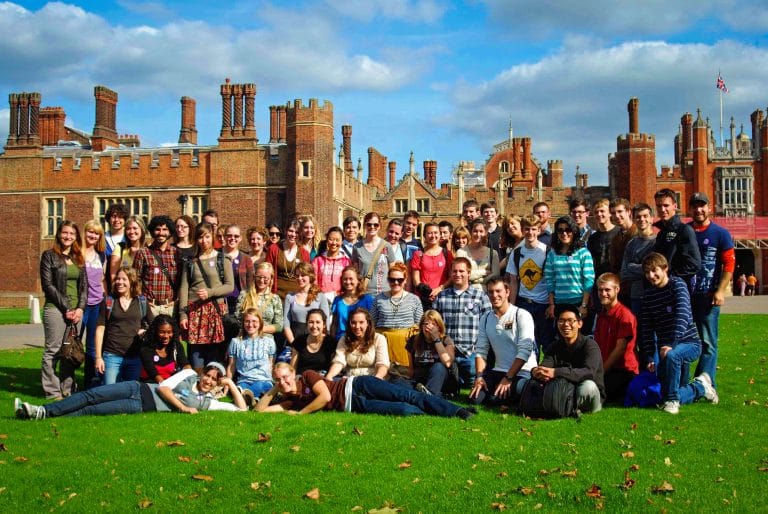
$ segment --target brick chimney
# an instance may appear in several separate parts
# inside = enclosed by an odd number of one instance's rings
[[[181,127],[179,139],[179,143],[187,143],[197,145],[196,115],[196,101],[192,98],[187,96],[183,96],[180,101],[181,103]]]
[[[344,158],[344,168],[346,172],[353,173],[353,165],[351,157],[351,147],[352,125],[342,125],[343,146]]]
[[[118,94],[114,91],[104,86],[97,86],[94,88],[95,106],[95,123],[91,140],[91,144],[94,151],[102,151],[109,147],[118,147],[118,135],[116,129],[116,108],[118,100]]]
[[[222,99],[222,124],[219,139],[219,145],[231,148],[250,147],[257,142],[254,117],[254,109],[256,89],[255,84],[233,84],[227,78],[220,88],[220,92]]]
[[[6,150],[13,149],[14,147],[23,148],[38,147],[41,145],[39,133],[40,129],[39,124],[39,116],[41,95],[38,93],[23,93],[9,94],[9,104],[10,108],[9,119],[9,132],[7,141]]]
[[[287,140],[287,105],[278,106],[278,143],[285,143]]]
[[[629,100],[627,108],[629,115],[629,133],[634,134],[639,134],[639,98],[633,97]]]
[[[278,139],[278,108],[274,105],[269,106],[270,116],[270,136],[269,143],[276,143]]]
[[[40,137],[42,146],[54,146],[58,144],[58,141],[65,138],[65,130],[64,125],[66,117],[65,110],[61,107],[45,107],[40,109]]]
[[[431,160],[423,160],[424,178],[425,182],[431,186],[432,188],[436,189],[437,161]]]
[[[396,184],[396,161],[388,161],[389,181],[389,191],[393,190]]]

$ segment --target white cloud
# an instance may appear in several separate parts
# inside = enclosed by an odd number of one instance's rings
[[[616,136],[628,131],[627,104],[630,97],[640,98],[640,130],[657,135],[657,166],[673,161],[672,143],[682,113],[702,108],[702,116],[710,116],[713,128],[718,131],[719,104],[715,82],[717,63],[728,63],[722,72],[732,92],[725,97],[725,118],[735,115],[737,125],[744,123],[749,133],[749,115],[754,109],[764,107],[766,100],[762,86],[768,78],[768,50],[730,41],[724,41],[711,46],[700,44],[674,44],[663,42],[628,42],[617,46],[600,48],[572,45],[537,62],[517,65],[505,70],[492,79],[479,85],[458,83],[453,96],[454,110],[437,121],[450,123],[456,134],[472,134],[484,148],[490,149],[493,144],[505,138],[510,114],[516,136],[532,136],[534,154],[543,164],[549,159],[563,159],[568,180],[577,166],[591,174],[591,183],[607,184],[607,154],[616,150]]]
[[[445,2],[436,0],[326,0],[328,5],[334,9],[341,15],[365,22],[369,22],[379,16],[383,18],[413,23],[433,23],[442,18],[448,8]]]

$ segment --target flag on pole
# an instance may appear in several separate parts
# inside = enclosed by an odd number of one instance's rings
[[[728,93],[728,89],[721,75],[719,73],[718,75],[716,85],[716,87],[722,91],[724,93]]]

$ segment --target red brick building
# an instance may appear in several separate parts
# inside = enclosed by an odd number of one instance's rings
[[[654,135],[639,132],[639,99],[633,98],[628,102],[629,132],[618,136],[616,152],[609,156],[608,168],[611,195],[628,198],[632,202],[645,202],[653,206],[653,195],[658,189],[669,188],[677,194],[679,207],[685,216],[688,200],[694,192],[705,192],[709,198],[717,222],[730,230],[737,246],[737,273],[754,271],[762,284],[768,275],[768,119],[760,109],[751,114],[751,137],[744,132],[743,124],[737,135],[735,121],[731,118],[729,138],[719,147],[708,118],[703,120],[701,112],[697,111],[696,118],[689,112],[681,117],[678,135],[674,139],[674,164],[662,166],[657,172]]]

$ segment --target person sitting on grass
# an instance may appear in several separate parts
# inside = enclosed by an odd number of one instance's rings
[[[300,373],[307,370],[313,370],[325,374],[330,366],[336,350],[337,344],[333,337],[326,333],[326,314],[321,308],[308,310],[307,317],[308,334],[297,337],[291,350],[291,364]]]
[[[183,345],[180,340],[180,329],[173,318],[165,314],[160,314],[152,321],[145,335],[146,341],[140,349],[140,356],[142,364],[142,369],[140,377],[140,381],[160,383],[183,369],[191,369]]]
[[[671,414],[678,414],[680,405],[694,402],[703,397],[714,403],[720,401],[708,373],[703,372],[692,381],[688,382],[690,364],[696,361],[701,352],[701,343],[692,313],[690,296],[686,282],[682,278],[670,275],[668,261],[661,253],[652,252],[642,260],[644,276],[652,287],[646,289],[643,299],[640,321],[639,340],[642,346],[642,356],[647,370],[656,373],[661,384],[662,410]],[[658,351],[658,367],[655,360],[656,351]]]
[[[243,314],[242,319],[243,325],[240,336],[232,339],[227,352],[228,361],[227,370],[227,378],[235,380],[246,402],[249,406],[265,392],[272,388],[271,373],[276,351],[276,346],[273,338],[263,333],[263,319],[256,308],[247,308]]]
[[[246,411],[247,407],[242,396],[233,382],[226,377],[226,372],[223,365],[217,362],[211,362],[204,367],[200,375],[191,369],[184,370],[159,384],[151,384],[135,381],[120,382],[102,386],[75,393],[62,400],[41,406],[31,404],[16,398],[14,402],[15,413],[17,418],[42,420],[48,417],[94,415],[135,414],[145,412],[169,412],[173,411],[192,414],[206,410],[237,411]],[[228,387],[233,403],[220,402],[213,397],[212,390],[217,386]]]
[[[298,377],[293,367],[286,363],[278,363],[274,369],[275,386],[260,399],[256,409],[260,412],[285,412],[291,414],[307,414],[321,410],[390,415],[432,415],[446,417],[457,417],[467,420],[476,414],[476,410],[472,408],[465,408],[438,397],[395,385],[391,383],[372,376],[361,376],[347,377],[337,381],[331,381],[314,371],[306,371]]]
[[[454,365],[455,350],[453,340],[447,335],[444,321],[437,310],[429,309],[423,315],[419,324],[419,332],[409,338],[406,344],[406,349],[410,356],[410,377],[416,389],[422,392],[442,396],[444,391],[449,392],[456,392],[458,388],[457,377],[451,371],[457,371]]]
[[[357,308],[351,313],[347,323],[347,329],[344,335],[337,345],[336,351],[326,377],[330,381],[343,373],[343,376],[358,376],[367,375],[374,376],[378,379],[385,379],[389,373],[390,363],[386,338],[382,335],[375,332],[375,328],[370,314],[365,308]]]

